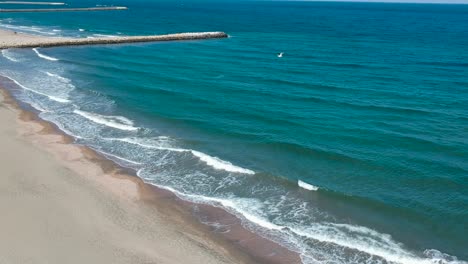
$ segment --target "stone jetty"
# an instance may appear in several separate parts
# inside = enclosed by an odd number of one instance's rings
[[[140,36],[112,37],[86,38],[59,38],[35,36],[17,33],[9,31],[10,32],[3,31],[3,36],[5,37],[0,38],[0,49],[15,48],[25,48],[48,47],[67,46],[90,45],[122,44],[125,43],[150,42],[175,41],[194,40],[209,39],[224,38],[229,37],[225,32],[204,32],[182,33],[162,35]],[[2,32],[0,32],[0,36],[2,36]]]
[[[33,12],[67,12],[76,11],[74,12],[81,11],[101,11],[122,10],[126,10],[129,8],[121,6],[117,6],[115,7],[99,7],[79,8],[48,8],[28,9],[0,9],[0,13],[12,13]]]
[[[36,2],[18,1],[0,1],[0,4],[4,4],[21,5],[65,5],[65,3],[61,2]]]

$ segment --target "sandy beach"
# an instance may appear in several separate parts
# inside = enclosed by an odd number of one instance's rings
[[[10,95],[8,91],[0,87],[2,94],[0,101],[0,163],[2,170],[0,181],[0,210],[6,214],[0,221],[0,234],[10,239],[0,240],[0,263],[220,263],[300,263],[299,255],[244,228],[238,218],[220,208],[206,205],[197,205],[183,201],[170,192],[145,183],[132,172],[123,169],[87,147],[71,144],[73,140],[51,124],[40,120],[35,113],[24,111]],[[0,30],[0,48],[31,43],[47,43],[68,38],[52,38]],[[198,221],[199,217],[229,226],[229,230],[214,230]],[[12,82],[1,77],[0,81]],[[194,216],[194,209],[199,215]]]
[[[26,43],[41,40],[45,41],[49,38],[37,36],[21,33],[16,33],[12,31],[8,30],[4,30],[0,29],[0,47],[2,46],[6,46],[17,45],[21,43]]]
[[[468,264],[468,139],[468,52],[468,0],[232,1],[228,3],[205,1],[146,1],[104,2],[74,1],[55,6],[55,2],[0,1],[0,120],[0,264],[125,263],[218,263],[309,264],[325,263]]]
[[[232,252],[214,241],[187,221],[183,214],[172,208],[168,210],[163,206],[153,206],[144,200],[154,199],[152,192],[147,192],[141,180],[127,176],[109,166],[100,166],[91,161],[94,155],[82,151],[79,146],[67,144],[67,138],[57,134],[51,134],[47,125],[32,121],[32,117],[14,107],[14,103],[3,95],[0,99],[0,166],[2,170],[0,181],[0,209],[2,213],[0,220],[0,263],[246,263],[250,262],[247,257]],[[159,197],[163,202],[165,197]]]

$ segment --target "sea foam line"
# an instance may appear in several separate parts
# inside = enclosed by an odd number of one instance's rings
[[[234,165],[232,163],[223,160],[216,157],[211,156],[196,150],[168,147],[152,145],[142,143],[137,140],[130,138],[105,138],[108,140],[112,140],[124,142],[131,144],[138,145],[142,147],[151,149],[164,150],[176,152],[186,152],[190,153],[195,156],[203,162],[214,169],[227,171],[230,172],[240,173],[253,175],[255,172],[251,170]]]
[[[467,262],[455,258],[447,259],[441,256],[430,256],[427,258],[418,256],[402,248],[401,244],[393,240],[390,235],[380,233],[372,229],[365,227],[346,224],[328,223],[312,223],[312,227],[308,230],[298,227],[289,227],[273,223],[263,217],[248,212],[241,208],[245,207],[237,204],[235,200],[231,200],[220,198],[210,197],[194,194],[185,194],[171,187],[150,183],[158,187],[171,191],[179,197],[193,202],[206,203],[216,206],[217,204],[254,224],[263,228],[281,233],[285,235],[292,233],[299,236],[322,242],[334,244],[343,247],[359,251],[373,256],[380,257],[392,263],[409,264],[468,264]],[[140,178],[145,179],[142,175],[143,168],[136,173]],[[437,255],[446,255],[436,250],[427,250],[424,252],[433,251],[441,253]],[[354,236],[349,236],[351,232]],[[343,230],[350,231],[345,233]]]
[[[94,34],[91,36],[98,37],[119,37],[116,35],[102,34]]]
[[[40,119],[41,118],[46,121],[50,122],[54,124],[58,127],[59,130],[68,135],[76,139],[86,139],[88,138],[82,137],[73,133],[69,130],[64,127],[60,122],[57,122],[54,120],[45,116],[40,115]]]
[[[45,55],[40,53],[37,48],[33,48],[33,51],[40,57],[47,60],[54,61],[58,61],[59,59]]]
[[[56,35],[56,33],[44,31],[40,30],[43,28],[32,26],[18,26],[12,25],[0,24],[0,27],[6,28],[9,30],[23,32],[33,32],[38,33],[44,35]]]
[[[3,56],[4,57],[9,60],[14,62],[18,62],[20,61],[8,54],[11,53],[6,49],[5,49],[1,51]]]
[[[47,97],[52,100],[62,103],[68,103],[71,102],[67,99],[60,98],[55,96],[49,95],[35,90],[27,87],[23,85],[16,80],[8,76],[4,76],[12,81],[17,85],[26,90],[43,96]]]
[[[95,123],[103,125],[121,130],[131,131],[135,131],[139,129],[138,127],[134,127],[132,121],[124,117],[118,116],[108,116],[97,114],[75,109],[73,112]]]
[[[93,148],[91,148],[95,151],[101,153],[106,156],[112,157],[119,160],[136,165],[141,165],[143,164],[132,160],[127,159],[116,155],[105,152],[104,151]]]
[[[57,74],[52,73],[45,71],[44,74],[45,72],[48,76],[56,78],[63,82],[68,83],[70,82],[70,79],[63,77]]]
[[[248,174],[252,175],[256,173],[255,172],[251,170],[243,168],[236,166],[231,163],[227,161],[225,161],[216,157],[210,156],[201,152],[193,150],[188,150],[186,151],[190,151],[193,155],[197,157],[208,165],[214,168],[219,170],[223,170],[233,172]]]

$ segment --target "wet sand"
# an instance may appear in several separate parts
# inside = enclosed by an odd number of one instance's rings
[[[73,139],[61,133],[51,124],[40,120],[35,113],[22,110],[6,90],[1,89],[4,99],[0,99],[0,163],[3,172],[0,178],[0,209],[7,216],[0,219],[0,234],[6,234],[9,239],[0,240],[0,263],[92,263],[96,262],[111,263],[300,263],[299,255],[244,228],[239,219],[220,208],[183,201],[170,192],[145,183],[129,171],[104,158],[89,148],[72,144]],[[216,223],[215,227],[201,223]]]
[[[93,263],[98,261],[106,263],[294,263],[300,263],[299,255],[244,228],[240,219],[221,208],[209,205],[194,204],[180,199],[171,192],[145,183],[133,172],[120,167],[89,148],[73,144],[73,138],[62,133],[57,127],[40,119],[35,113],[26,111],[18,105],[9,92],[19,88],[10,80],[0,77],[0,86],[5,83],[8,90],[0,88],[5,99],[0,101],[0,164],[4,176],[0,178],[0,188],[18,193],[20,198],[6,192],[0,194],[6,197],[0,201],[0,210],[9,216],[0,220],[0,234],[5,233],[13,237],[12,241],[0,239],[0,263],[22,263],[26,260],[36,263]],[[19,45],[66,39],[37,36],[0,30],[0,45]],[[74,249],[83,253],[77,258],[69,259]],[[19,250],[22,241],[29,241],[23,251]]]
[[[99,158],[84,148],[67,143],[71,140],[54,132],[51,126],[34,121],[34,115],[11,106],[15,104],[4,94],[0,99],[0,210],[3,214],[0,218],[0,263],[254,263],[251,259],[239,251],[233,250],[212,238],[195,224],[187,220],[187,216],[177,210],[169,210],[163,203],[158,207],[147,201],[155,195],[140,179],[126,175],[106,162],[98,165]]]

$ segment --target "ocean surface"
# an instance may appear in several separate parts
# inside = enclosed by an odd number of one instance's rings
[[[130,10],[111,12],[0,14],[0,28],[48,36],[92,37],[203,31],[224,31],[230,35],[228,39],[107,46],[67,47],[44,49],[2,50],[0,56],[0,74],[18,87],[12,91],[17,99],[40,113],[40,118],[54,123],[62,130],[76,139],[76,144],[86,145],[125,167],[135,170],[145,181],[172,191],[183,199],[222,207],[238,216],[245,227],[300,253],[304,263],[467,263],[468,257],[468,5],[449,5],[251,1],[98,1],[79,0],[69,6],[126,5]]]

